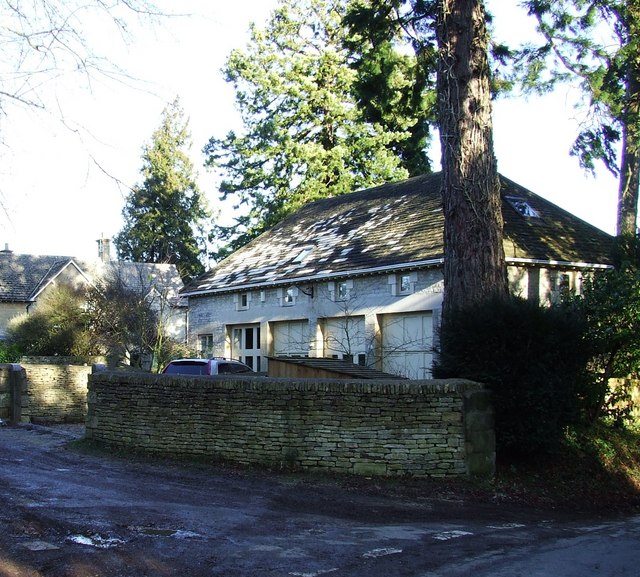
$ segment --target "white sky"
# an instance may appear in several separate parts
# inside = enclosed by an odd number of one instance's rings
[[[212,209],[222,208],[228,218],[231,207],[219,207],[214,177],[205,171],[201,149],[212,135],[222,136],[238,122],[231,89],[219,72],[230,49],[246,44],[249,21],[264,23],[276,0],[237,0],[232,3],[208,0],[180,0],[179,10],[200,14],[193,18],[174,21],[163,29],[138,32],[136,43],[125,50],[108,37],[96,39],[109,49],[116,49],[116,62],[125,63],[131,76],[148,81],[148,90],[96,83],[88,90],[75,84],[57,85],[57,96],[67,121],[81,125],[80,136],[61,125],[53,116],[16,111],[0,121],[0,226],[0,250],[7,244],[14,252],[96,257],[98,237],[113,237],[122,227],[121,213],[128,190],[104,175],[91,159],[92,154],[103,168],[129,186],[140,182],[141,152],[161,120],[161,111],[178,95],[189,121],[193,140],[193,155],[201,189],[207,193]],[[494,141],[499,170],[506,176],[608,232],[615,231],[617,181],[602,169],[595,180],[585,175],[569,152],[579,124],[570,100],[578,93],[566,89],[543,98],[500,100],[494,104]],[[497,35],[521,39],[534,24],[523,17],[522,10],[495,0],[486,3],[495,13]],[[175,9],[174,1],[160,0],[156,3],[168,10]],[[436,147],[430,152],[434,159],[439,155]]]

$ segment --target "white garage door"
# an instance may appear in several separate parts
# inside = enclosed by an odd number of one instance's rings
[[[399,375],[413,379],[423,379],[431,377],[433,355],[432,351],[433,341],[433,320],[431,312],[385,315],[382,320],[382,365],[385,372]]]
[[[365,364],[366,360],[367,340],[365,332],[365,319],[361,316],[344,316],[346,317],[324,319],[322,325],[323,329],[324,351],[323,356],[328,357],[344,359],[357,364]]]
[[[305,320],[276,322],[272,323],[273,346],[275,356],[288,356],[307,357],[309,353],[310,340],[309,321]]]

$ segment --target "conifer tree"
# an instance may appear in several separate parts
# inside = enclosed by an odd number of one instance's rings
[[[123,260],[137,262],[175,264],[183,280],[188,280],[203,272],[204,266],[201,258],[206,249],[204,225],[209,214],[195,179],[192,162],[187,154],[190,143],[188,123],[177,99],[163,111],[161,124],[153,134],[150,144],[145,146],[143,152],[142,184],[135,186],[129,195],[123,210],[124,226],[114,240],[119,257]]]
[[[208,165],[222,175],[221,199],[233,198],[244,211],[233,226],[218,229],[219,240],[229,242],[229,249],[238,248],[304,204],[321,198],[338,195],[386,182],[405,178],[409,174],[392,146],[410,134],[367,119],[357,101],[356,88],[357,73],[350,65],[351,54],[345,45],[345,0],[282,0],[265,28],[251,27],[251,41],[245,49],[231,52],[224,71],[227,79],[234,87],[237,106],[242,117],[243,132],[231,132],[224,138],[211,138],[205,149]]]

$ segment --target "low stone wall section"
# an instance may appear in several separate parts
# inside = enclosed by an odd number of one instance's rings
[[[409,381],[352,381],[275,379],[258,377],[187,377],[108,372],[98,372],[89,377],[88,411],[85,437],[100,444],[158,454],[258,465],[372,475],[408,475],[421,477],[492,476],[495,468],[495,438],[489,393],[480,384],[459,380]]]
[[[26,370],[30,420],[35,423],[41,422],[45,423],[82,422],[86,419],[87,409],[87,390],[88,376],[92,371],[92,363],[102,360],[70,357],[22,357],[21,364]]]

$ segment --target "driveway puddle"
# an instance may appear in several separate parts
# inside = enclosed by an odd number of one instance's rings
[[[125,543],[123,540],[116,538],[103,537],[97,533],[89,536],[81,535],[73,535],[68,537],[67,540],[78,544],[90,546],[102,549],[112,548]]]
[[[131,529],[143,535],[165,537],[172,537],[180,539],[195,539],[203,537],[198,533],[186,530],[166,529],[154,527],[132,527]]]
[[[473,533],[467,531],[457,530],[447,531],[435,534],[432,537],[437,540],[445,541],[462,537],[470,535],[473,535]]]
[[[376,558],[389,555],[402,553],[402,549],[392,548],[378,548],[367,552],[363,554],[363,558]]]
[[[54,550],[58,550],[59,547],[41,540],[36,540],[27,542],[19,544],[23,547],[31,551],[39,551]]]

